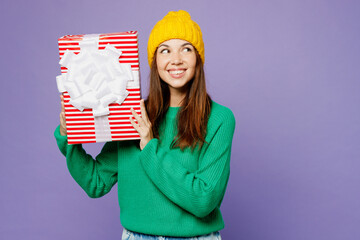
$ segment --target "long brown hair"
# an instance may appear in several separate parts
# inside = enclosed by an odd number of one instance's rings
[[[173,141],[172,147],[180,147],[182,150],[187,147],[191,147],[193,150],[197,145],[200,149],[205,141],[206,128],[211,108],[211,99],[206,90],[205,77],[203,63],[198,52],[195,49],[196,59],[195,73],[193,79],[188,84],[188,90],[182,104],[177,116],[177,128],[178,132]],[[154,56],[150,72],[150,86],[148,99],[145,102],[146,108],[150,122],[151,122],[153,134],[155,138],[159,138],[159,130],[160,124],[164,117],[170,105],[170,93],[168,85],[160,78],[157,67],[156,56]]]

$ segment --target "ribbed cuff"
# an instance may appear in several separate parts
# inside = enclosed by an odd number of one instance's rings
[[[158,144],[158,139],[156,138],[152,138],[143,149],[140,154],[140,160],[142,165],[145,170],[150,168],[155,164],[151,164],[156,153],[156,151]]]

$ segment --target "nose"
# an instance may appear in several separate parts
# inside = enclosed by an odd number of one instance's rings
[[[173,65],[178,65],[183,63],[180,53],[175,52],[175,53],[172,54],[171,63]]]

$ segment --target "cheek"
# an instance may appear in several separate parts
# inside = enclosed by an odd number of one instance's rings
[[[164,72],[166,68],[166,64],[164,63],[164,59],[161,59],[161,57],[157,57],[156,61],[158,73],[161,79],[165,79],[166,75],[165,77],[165,72]]]
[[[156,66],[158,70],[160,69],[161,65],[161,60],[157,55],[156,58]]]
[[[195,52],[189,59],[189,65],[193,68],[197,67],[196,66],[196,57]]]
[[[158,71],[162,71],[166,69],[166,64],[167,64],[165,59],[164,59],[160,57],[158,57],[157,60],[157,67]]]
[[[188,68],[188,76],[191,80],[193,78],[195,74],[196,62],[196,55],[194,54],[192,55],[188,55],[186,59],[187,64]]]
[[[194,76],[195,74],[195,73],[195,67],[190,69],[192,70],[189,72],[189,76],[191,80]]]
[[[196,56],[195,55],[190,59],[189,60],[189,66],[192,71],[192,75],[193,74],[195,73],[196,63]]]

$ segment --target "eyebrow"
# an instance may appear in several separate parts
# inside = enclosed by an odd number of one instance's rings
[[[170,46],[165,44],[161,44],[157,47],[159,48],[163,46],[164,47],[170,48],[168,47]],[[192,47],[192,44],[190,43],[185,43],[180,46],[182,47],[187,45],[191,45]]]
[[[191,46],[193,45],[190,43],[184,43],[181,47],[188,45],[192,45]]]

